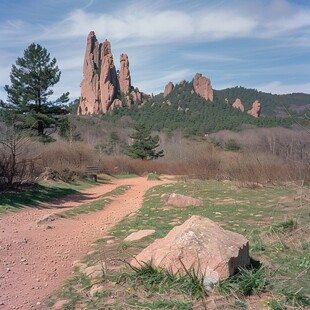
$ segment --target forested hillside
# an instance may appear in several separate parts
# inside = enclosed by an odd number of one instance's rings
[[[172,92],[164,98],[162,95],[157,95],[142,106],[133,105],[129,109],[124,103],[122,108],[117,108],[102,117],[107,120],[115,120],[125,116],[131,117],[134,122],[141,123],[150,129],[160,131],[172,131],[178,129],[182,129],[185,134],[192,135],[200,135],[225,129],[230,130],[240,130],[248,126],[267,127],[275,127],[279,126],[288,127],[292,125],[295,121],[291,117],[281,118],[273,116],[274,112],[269,116],[262,116],[258,119],[248,115],[246,112],[255,99],[256,91],[239,88],[222,91],[215,91],[214,100],[212,103],[202,98],[192,91],[192,83],[185,82],[176,85]],[[228,98],[231,104],[233,100],[231,98],[240,94],[244,94],[242,98],[246,98],[249,103],[245,112],[232,108],[230,104],[227,104],[223,98]],[[263,98],[275,98],[279,101],[274,100],[272,104],[275,106],[280,100],[272,95],[263,93],[261,101],[263,106],[262,110],[265,111],[267,105]],[[305,99],[310,98],[310,95],[304,95]]]

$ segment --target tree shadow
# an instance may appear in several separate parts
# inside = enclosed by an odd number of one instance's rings
[[[79,192],[78,190],[70,188],[52,187],[47,187],[39,184],[31,187],[28,187],[8,192],[4,192],[0,193],[0,214],[2,209],[14,211],[14,209],[19,209],[27,207],[35,208],[39,209],[62,208],[69,208],[69,206],[63,206],[63,204],[69,201],[73,201],[77,203],[82,203],[90,199],[91,195]]]

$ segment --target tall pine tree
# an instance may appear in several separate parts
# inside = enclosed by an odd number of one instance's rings
[[[64,109],[60,105],[68,101],[68,92],[62,95],[60,98],[53,102],[47,101],[53,93],[52,87],[59,82],[61,73],[56,63],[56,58],[51,59],[47,50],[38,44],[32,43],[24,52],[23,57],[18,57],[15,65],[12,66],[10,75],[11,85],[6,85],[5,89],[8,95],[8,102],[1,105],[15,121],[21,122],[24,128],[31,128],[37,130],[38,135],[44,135],[44,128],[56,122],[55,116],[64,113]]]

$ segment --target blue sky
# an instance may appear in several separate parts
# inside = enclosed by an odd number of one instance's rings
[[[80,95],[80,83],[83,77],[82,68],[88,32],[94,30],[100,43],[107,39],[111,42],[115,65],[119,68],[119,55],[126,52],[129,56],[132,84],[144,92],[156,94],[163,91],[165,84],[170,81],[176,83],[184,79],[191,80],[197,71],[210,78],[214,89],[222,89],[227,87],[242,86],[279,94],[297,92],[310,93],[310,1],[306,0],[159,0],[132,0],[128,1],[112,0],[0,0],[0,98],[6,100],[6,95],[2,86],[10,83],[9,76],[12,65],[28,46],[33,42],[40,44],[44,47],[55,57],[62,72],[61,80],[54,89],[56,95],[70,90],[72,100]]]

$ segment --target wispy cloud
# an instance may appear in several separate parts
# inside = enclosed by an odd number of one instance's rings
[[[261,91],[276,94],[281,94],[298,93],[298,92],[302,93],[306,93],[310,94],[310,83],[290,84],[285,84],[281,82],[277,81],[273,81],[273,82],[263,85],[261,85],[257,86],[257,89]]]

